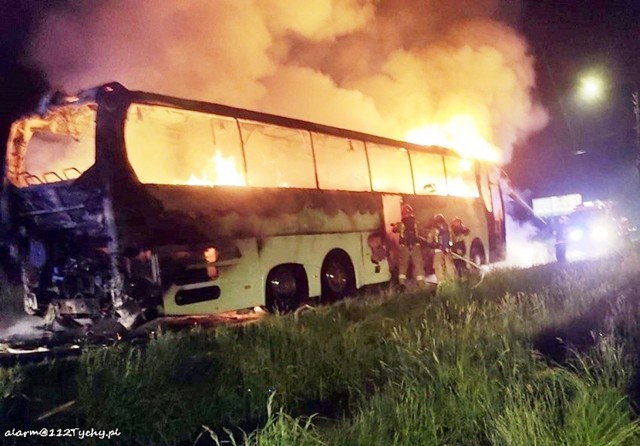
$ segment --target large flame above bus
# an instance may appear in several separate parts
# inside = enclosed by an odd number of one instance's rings
[[[435,145],[453,149],[465,158],[482,160],[497,163],[502,161],[501,151],[494,145],[481,135],[475,120],[471,116],[462,114],[453,116],[452,118],[443,124],[427,124],[413,129],[406,133],[405,139],[410,142],[422,145]]]
[[[482,0],[453,0],[434,2],[419,0],[325,0],[308,2],[256,1],[247,2],[185,0],[181,2],[131,2],[125,9],[117,2],[89,2],[81,8],[63,4],[46,10],[33,33],[30,56],[53,84],[72,91],[104,82],[105,76],[120,81],[128,88],[244,108],[367,133],[415,142],[451,147],[467,157],[508,163],[513,145],[546,124],[546,114],[535,98],[534,60],[525,41],[509,24],[495,19],[512,15],[513,3]],[[200,178],[203,172],[193,171]]]

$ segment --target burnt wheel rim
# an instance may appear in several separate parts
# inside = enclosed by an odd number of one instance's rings
[[[348,281],[348,274],[347,272],[341,263],[335,261],[328,264],[325,269],[324,275],[325,281],[330,290],[335,293],[341,293],[345,291],[347,287]]]
[[[297,291],[297,284],[295,276],[291,272],[287,271],[282,271],[273,276],[270,280],[270,285],[273,292],[275,296],[280,297],[291,297],[296,295]]]
[[[268,306],[272,309],[286,312],[291,311],[297,307],[298,303],[298,296],[300,289],[296,276],[293,271],[286,269],[275,271],[269,279],[268,284],[271,297]]]

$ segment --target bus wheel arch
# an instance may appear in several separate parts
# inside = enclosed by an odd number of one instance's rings
[[[268,273],[265,286],[265,304],[268,310],[272,312],[279,311],[285,313],[295,310],[300,304],[304,300],[308,297],[309,289],[307,276],[303,266],[299,264],[292,263],[276,265]]]
[[[484,246],[482,242],[479,238],[475,238],[472,242],[470,247],[469,254],[470,260],[478,265],[483,265],[487,263],[486,252]]]
[[[321,269],[321,298],[325,301],[330,301],[339,300],[351,295],[355,294],[356,288],[355,268],[351,259],[347,252],[338,248],[336,248],[328,252],[323,261]]]

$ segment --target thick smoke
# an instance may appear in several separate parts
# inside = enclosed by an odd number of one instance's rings
[[[87,2],[73,10],[57,9],[44,17],[30,54],[44,69],[52,83],[71,91],[114,80],[132,88],[260,110],[401,139],[412,129],[428,125],[450,127],[450,132],[475,132],[503,151],[502,158],[507,162],[514,144],[545,124],[547,115],[532,97],[535,81],[533,60],[521,35],[499,20],[509,13],[495,0],[310,0],[299,2],[284,0],[234,0],[162,2],[126,0]],[[473,121],[474,129],[456,127],[457,122]]]
[[[555,261],[554,250],[554,241],[551,236],[541,237],[541,231],[530,222],[526,221],[517,221],[511,215],[507,214],[506,219],[507,249],[506,261],[499,265],[505,267],[520,267],[524,268],[536,265],[543,264]]]

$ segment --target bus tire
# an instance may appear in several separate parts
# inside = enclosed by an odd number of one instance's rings
[[[334,249],[326,256],[321,269],[321,297],[324,302],[330,302],[342,299],[348,296],[354,295],[356,290],[354,267],[347,253],[339,249]]]
[[[299,306],[302,301],[308,297],[308,285],[305,272],[301,265],[289,264],[284,264],[276,267],[271,270],[268,275],[266,285],[266,307],[271,312],[278,312],[285,313],[293,311]]]
[[[487,263],[486,255],[485,252],[484,247],[482,243],[479,239],[474,239],[471,245],[469,252],[470,260],[477,265],[483,265]]]

